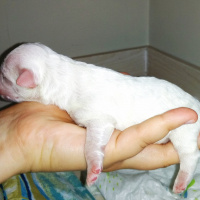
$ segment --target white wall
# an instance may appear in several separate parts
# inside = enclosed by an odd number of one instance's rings
[[[186,61],[200,67],[200,0],[150,0],[150,21],[149,25],[150,29],[149,36],[149,41],[150,45],[170,54]]]
[[[124,1],[118,0],[58,0],[60,1],[48,0],[39,1],[31,0],[19,0],[15,1],[11,0],[0,0],[0,54],[10,46],[19,42],[34,41],[39,41],[48,45],[59,52],[73,57],[128,48],[150,45],[200,67],[200,0],[128,0]]]
[[[125,1],[117,0],[61,0],[57,1],[53,0],[44,0],[40,1],[30,0],[19,0],[15,1],[11,0],[0,0],[0,54],[6,49],[15,43],[31,41],[38,41],[50,46],[57,51],[72,57],[116,50],[120,49],[136,47],[146,45],[148,42],[149,0],[127,0]]]

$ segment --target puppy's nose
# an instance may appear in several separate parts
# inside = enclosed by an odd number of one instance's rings
[[[3,94],[3,91],[1,87],[1,84],[0,87],[0,96],[4,95]]]
[[[0,75],[0,90],[3,84],[3,82],[1,74]]]
[[[0,79],[0,96],[3,96],[5,92],[5,88],[4,90],[3,85]]]
[[[0,80],[0,96],[2,93],[2,89],[1,86],[2,88],[1,82]]]

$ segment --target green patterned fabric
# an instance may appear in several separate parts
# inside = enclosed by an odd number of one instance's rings
[[[0,199],[3,200],[42,200],[95,200],[88,190],[84,187],[76,176],[73,172],[58,172],[54,173],[28,173],[15,176],[11,178],[2,184],[0,186]]]

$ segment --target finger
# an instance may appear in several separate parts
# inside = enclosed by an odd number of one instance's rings
[[[166,167],[171,165],[179,163],[179,159],[178,155],[173,146],[171,142],[169,142],[169,143],[161,145],[157,144],[152,144],[148,146],[139,153],[136,155],[128,159],[114,163],[113,165],[108,166],[104,168],[104,171],[110,171],[122,169],[129,169],[148,170],[154,170],[154,169]]]
[[[161,139],[168,134],[171,130],[175,129],[184,124],[189,124],[194,123],[197,121],[198,117],[197,113],[193,110],[188,108],[184,108],[182,107],[180,108],[174,109],[166,112],[160,115],[155,116],[148,120],[147,120],[142,123],[137,125],[136,128],[137,128],[140,135],[139,141],[141,142],[140,146],[143,147],[144,144],[144,148],[145,147],[150,144],[154,143]],[[151,128],[149,131],[149,127]]]
[[[166,136],[169,131],[174,129],[184,124],[189,123],[193,123],[197,121],[198,117],[195,111],[192,110],[188,108],[177,108],[151,118],[137,125],[128,128],[118,135],[116,142],[115,151],[117,156],[115,157],[117,161],[126,159],[132,157],[137,154],[150,144],[157,142],[165,136]]]

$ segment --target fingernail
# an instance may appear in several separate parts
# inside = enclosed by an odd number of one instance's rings
[[[195,123],[195,120],[190,120],[185,123],[186,124],[190,124]]]

